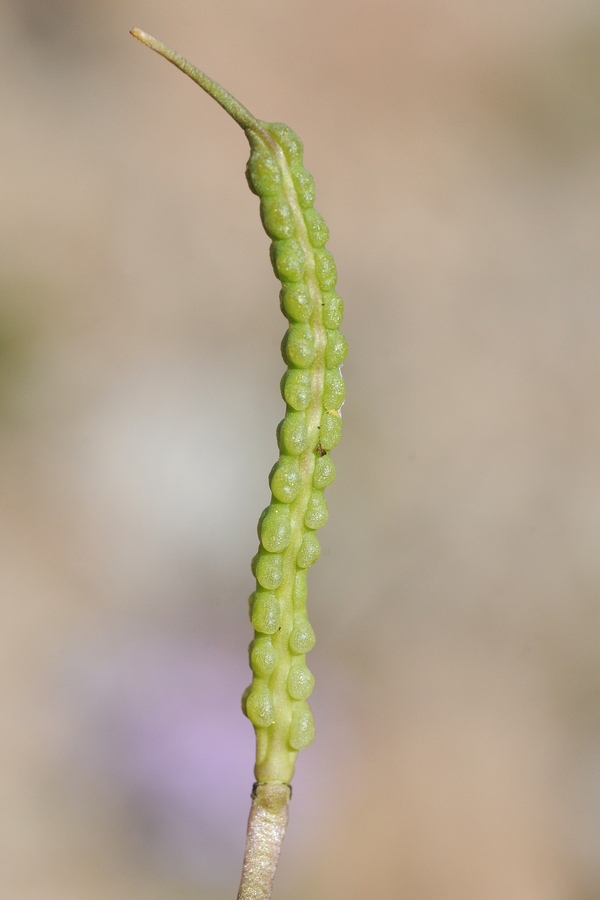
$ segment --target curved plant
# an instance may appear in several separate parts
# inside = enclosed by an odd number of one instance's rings
[[[339,331],[344,305],[335,291],[337,277],[334,260],[325,246],[330,232],[314,206],[314,181],[303,165],[303,144],[287,125],[261,122],[225,90],[168,47],[136,28],[131,33],[186,73],[228,112],[246,133],[251,150],[246,172],[250,189],[259,196],[262,224],[272,241],[270,251],[274,273],[281,283],[280,306],[289,323],[281,348],[287,368],[280,385],[287,412],[276,430],[280,455],[268,478],[273,497],[258,521],[259,549],[251,564],[257,587],[250,598],[250,615],[255,634],[249,649],[253,678],[242,699],[243,710],[256,730],[255,778],[242,877],[238,898],[257,900],[269,897],[285,829],[296,755],[314,739],[314,723],[308,700],[315,683],[304,656],[314,646],[315,637],[307,616],[307,570],[319,558],[320,546],[316,532],[329,518],[323,491],[336,477],[330,453],[341,437],[340,409],[346,392],[339,368],[348,354],[345,340]]]

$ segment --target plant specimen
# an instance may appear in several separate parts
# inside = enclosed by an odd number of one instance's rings
[[[297,753],[314,740],[314,725],[308,699],[315,683],[304,656],[314,646],[315,638],[306,613],[307,571],[320,555],[320,544],[315,532],[327,522],[328,513],[323,491],[334,479],[336,470],[329,454],[341,438],[341,408],[346,390],[339,370],[347,354],[347,344],[339,331],[344,303],[335,292],[337,278],[334,260],[325,246],[330,232],[314,206],[314,181],[303,165],[303,144],[287,125],[261,122],[225,90],[168,47],[136,28],[131,33],[186,73],[228,112],[246,133],[251,150],[246,172],[250,189],[259,196],[262,224],[272,241],[270,251],[275,275],[281,281],[280,306],[289,323],[281,348],[287,368],[280,385],[287,412],[276,430],[280,455],[268,478],[273,498],[258,520],[259,549],[251,564],[257,587],[250,598],[250,615],[255,634],[249,649],[253,680],[242,699],[243,710],[256,730],[256,768],[239,900],[258,900],[269,897],[284,834]]]

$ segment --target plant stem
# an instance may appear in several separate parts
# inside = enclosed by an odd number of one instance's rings
[[[166,59],[186,74],[215,100],[244,130],[256,133],[270,146],[276,146],[272,137],[266,130],[259,121],[240,102],[221,86],[179,54],[157,39],[138,28],[132,28],[130,32],[134,37]]]
[[[270,900],[275,873],[288,820],[288,806],[292,788],[287,784],[272,782],[255,784],[252,796],[252,804],[248,822],[246,845],[238,900]]]

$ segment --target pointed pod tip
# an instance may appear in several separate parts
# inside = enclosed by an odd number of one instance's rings
[[[150,46],[157,41],[153,37],[137,27],[130,28],[130,34],[143,43]]]
[[[237,100],[227,91],[179,54],[160,41],[140,29],[135,27],[130,30],[131,35],[166,59],[186,74],[221,105],[228,113],[248,134],[253,133],[260,136],[268,145],[274,145],[273,138],[258,120]]]

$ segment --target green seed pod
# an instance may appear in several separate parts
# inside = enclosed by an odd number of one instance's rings
[[[320,554],[321,550],[319,541],[313,531],[307,531],[304,535],[300,549],[296,558],[296,563],[299,568],[306,569],[313,565],[317,560]]]
[[[345,397],[345,385],[342,376],[338,369],[325,371],[325,382],[323,396],[323,405],[326,410],[339,410],[343,404]]]
[[[308,620],[300,620],[295,624],[289,639],[289,647],[293,654],[298,655],[302,655],[312,650],[316,642],[314,632]]]
[[[345,360],[348,352],[347,343],[342,334],[337,329],[327,330],[327,343],[325,353],[325,365],[327,369],[331,369],[338,368]]]
[[[308,698],[312,692],[314,687],[314,677],[308,668],[302,662],[292,666],[288,677],[287,686],[288,692],[293,699],[298,700],[304,700]]]
[[[291,456],[298,456],[305,450],[308,438],[306,413],[298,411],[293,411],[287,413],[284,419],[280,424],[278,431],[278,439],[281,453]]]
[[[302,749],[310,745],[314,739],[315,733],[314,721],[310,707],[306,701],[298,701],[294,706],[290,731],[289,740],[290,746],[296,750]]]
[[[337,411],[344,399],[344,390],[339,367],[346,357],[347,345],[338,331],[343,315],[343,303],[333,289],[337,278],[335,263],[325,247],[330,232],[314,206],[314,180],[304,167],[302,142],[287,125],[262,123],[226,91],[173,51],[135,29],[134,34],[193,78],[244,129],[252,149],[245,173],[251,190],[260,198],[260,210],[264,228],[273,242],[270,251],[274,272],[282,284],[279,303],[290,324],[282,344],[282,355],[289,370],[282,380],[282,393],[288,409],[278,428],[279,458],[269,476],[273,500],[259,520],[260,547],[251,565],[258,585],[250,600],[250,613],[255,632],[249,655],[254,681],[243,697],[243,709],[257,731],[256,781],[285,784],[291,780],[298,750],[309,745],[314,737],[314,725],[307,699],[315,682],[303,659],[316,643],[306,612],[307,570],[319,557],[320,545],[315,533],[327,520],[327,507],[321,491],[335,478],[335,469],[328,453],[341,439],[341,419]]]
[[[286,332],[282,345],[282,354],[288,365],[295,366],[299,368],[309,368],[315,360],[316,351],[314,337],[311,329],[308,324],[293,324]]]
[[[295,410],[304,410],[309,406],[312,393],[312,383],[311,374],[308,370],[298,369],[291,369],[286,372],[282,379],[281,385],[282,395],[287,404]]]
[[[317,490],[322,490],[328,486],[334,481],[336,473],[335,466],[332,459],[329,455],[325,455],[316,459],[313,477],[313,485]]]
[[[315,248],[314,253],[315,269],[317,278],[322,289],[325,290],[330,290],[335,287],[337,280],[337,271],[333,257],[329,251],[324,248]]]
[[[310,496],[307,510],[304,518],[304,522],[307,528],[315,530],[321,528],[326,524],[328,517],[328,511],[325,499],[321,490],[313,490]]]
[[[267,636],[259,636],[252,641],[249,648],[250,654],[250,667],[255,675],[262,678],[267,678],[275,669],[277,662],[277,655],[272,643],[271,638]]]
[[[266,514],[261,518],[259,530],[259,537],[263,547],[267,550],[275,553],[283,551],[288,545],[291,539],[291,525],[289,507],[283,504],[273,504],[266,510]]]
[[[327,292],[323,294],[323,324],[328,329],[337,329],[342,322],[344,309],[343,302],[341,298],[334,292]]]
[[[261,200],[260,209],[261,219],[265,230],[271,239],[284,239],[293,237],[295,230],[295,225],[292,210],[288,203],[278,193],[274,195],[263,195]]]
[[[291,503],[297,498],[302,486],[302,477],[297,459],[289,457],[282,456],[272,469],[269,480],[271,490],[275,498],[281,502],[286,503]]]
[[[324,220],[318,211],[311,207],[302,210],[307,230],[309,240],[313,248],[317,248],[324,247],[329,238],[329,230]]]
[[[338,444],[341,437],[342,421],[340,415],[335,411],[329,410],[324,415],[321,423],[320,438],[320,443],[322,448],[327,451],[332,449]]]
[[[313,313],[313,302],[307,287],[302,283],[286,284],[280,292],[280,302],[282,311],[286,317],[292,321],[303,323],[308,323],[312,317]]]

